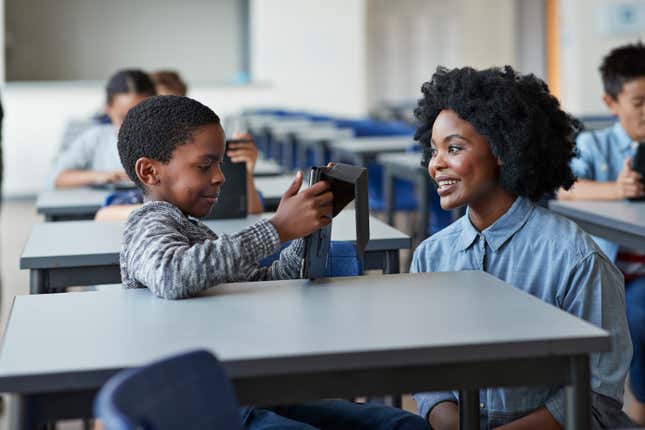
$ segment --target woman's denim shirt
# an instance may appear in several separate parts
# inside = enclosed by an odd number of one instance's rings
[[[510,209],[492,225],[480,233],[469,221],[469,212],[451,225],[425,240],[415,251],[410,272],[435,272],[465,270],[483,270],[520,289],[608,331],[611,335],[612,352],[591,355],[592,385],[592,406],[599,411],[607,410],[608,403],[619,410],[622,403],[624,382],[632,356],[632,348],[625,313],[623,276],[599,249],[590,236],[572,222],[536,205],[526,198],[518,197]],[[563,387],[533,386],[529,387],[497,388],[482,390],[480,394],[482,417],[490,427],[503,424],[525,415],[543,405],[564,428],[565,422],[565,396]],[[458,392],[417,393],[415,397],[421,416],[427,416],[433,406],[442,401],[458,401]]]

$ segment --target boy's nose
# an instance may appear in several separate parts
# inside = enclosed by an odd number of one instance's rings
[[[225,177],[223,173],[219,168],[218,170],[213,176],[211,179],[211,183],[214,184],[218,184],[216,183],[222,184],[226,181]]]

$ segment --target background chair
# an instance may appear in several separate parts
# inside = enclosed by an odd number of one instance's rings
[[[231,385],[217,359],[210,352],[198,350],[164,359],[139,368],[131,369],[119,373],[110,379],[99,392],[95,400],[94,409],[95,416],[102,420],[106,430],[128,430],[205,429],[242,430],[239,407]]]
[[[355,245],[351,242],[335,241],[331,241],[330,248],[327,277],[354,276],[358,276],[363,274],[363,266],[358,258]],[[259,261],[261,266],[268,266],[278,259],[281,251],[290,244],[290,242],[282,244],[281,250]]]

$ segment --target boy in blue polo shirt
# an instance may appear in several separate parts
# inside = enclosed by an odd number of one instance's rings
[[[578,157],[572,160],[571,167],[579,179],[570,191],[561,190],[558,194],[559,199],[614,200],[643,197],[645,193],[641,175],[631,169],[630,164],[638,142],[645,142],[645,45],[638,43],[615,48],[605,57],[600,68],[605,93],[603,99],[608,108],[619,119],[614,125],[602,130],[581,133],[577,139]],[[594,238],[609,258],[613,260],[625,275],[627,316],[633,341],[634,355],[630,371],[630,386],[636,401],[629,404],[628,413],[638,424],[645,424],[645,255],[644,250],[630,250],[621,248],[616,244],[600,238]]]

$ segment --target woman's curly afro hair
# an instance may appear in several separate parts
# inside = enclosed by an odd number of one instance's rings
[[[197,101],[187,97],[167,95],[150,97],[144,100],[128,111],[118,134],[118,151],[123,166],[130,179],[140,188],[145,191],[144,186],[136,175],[135,166],[137,159],[145,157],[166,163],[170,161],[175,148],[189,142],[195,132],[204,126],[212,124],[220,124],[220,119],[211,109]]]
[[[561,187],[569,189],[576,179],[568,165],[575,152],[575,137],[583,127],[580,122],[562,110],[557,99],[550,95],[547,85],[534,75],[519,75],[509,65],[502,68],[492,68],[480,71],[467,67],[449,70],[440,66],[430,81],[423,84],[422,89],[423,97],[419,100],[415,115],[420,123],[414,138],[421,143],[424,150],[424,163],[428,165],[433,125],[441,110],[452,110],[474,127],[477,132],[487,138],[493,155],[501,160],[500,183],[503,189],[515,195],[527,197],[535,201]]]

